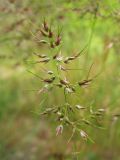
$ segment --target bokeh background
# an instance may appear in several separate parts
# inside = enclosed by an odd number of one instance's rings
[[[120,160],[120,122],[119,118],[120,110],[120,26],[120,0],[60,0],[0,0],[0,160],[60,160],[64,159],[101,160]],[[95,142],[94,144],[84,142],[77,134],[67,146],[67,141],[71,134],[71,129],[64,129],[64,133],[60,136],[56,137],[55,129],[57,125],[57,122],[49,116],[44,118],[33,113],[33,111],[39,112],[41,109],[41,104],[44,99],[44,95],[39,95],[36,90],[40,88],[41,84],[37,78],[27,72],[27,69],[32,69],[39,70],[39,65],[32,65],[26,62],[32,59],[34,50],[41,53],[50,52],[44,46],[36,44],[31,34],[31,31],[36,31],[41,24],[44,17],[54,26],[62,26],[63,48],[64,55],[70,55],[72,52],[81,50],[89,42],[89,46],[86,54],[79,59],[73,66],[76,67],[81,67],[85,69],[79,73],[74,71],[70,72],[70,79],[77,79],[79,75],[85,77],[85,76],[91,63],[94,63],[91,75],[94,75],[100,71],[102,72],[96,79],[94,83],[87,89],[81,90],[78,99],[74,99],[73,101],[79,101],[84,107],[93,104],[95,108],[104,108],[106,112],[104,118],[103,123],[104,129],[95,129],[93,128],[87,129],[89,134]],[[64,101],[64,97],[57,91],[50,94],[46,95],[44,105],[48,105],[54,103],[59,103]],[[71,154],[75,151],[80,153],[75,155]]]

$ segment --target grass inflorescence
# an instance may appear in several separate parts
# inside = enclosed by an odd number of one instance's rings
[[[62,134],[64,130],[65,126],[71,126],[69,127],[73,129],[72,134],[68,142],[69,143],[72,138],[73,138],[74,134],[79,132],[80,137],[85,140],[91,140],[89,141],[94,142],[88,135],[85,130],[85,128],[91,127],[96,128],[102,128],[101,124],[100,122],[103,116],[104,116],[105,110],[101,108],[94,111],[91,106],[91,104],[89,107],[81,106],[80,104],[76,104],[70,103],[69,99],[72,97],[72,99],[76,99],[76,97],[79,98],[79,94],[78,94],[77,90],[83,89],[90,86],[94,81],[94,79],[100,74],[93,76],[95,77],[90,78],[90,74],[93,64],[93,62],[89,69],[86,77],[81,80],[76,81],[72,82],[69,78],[68,74],[66,73],[76,72],[85,69],[79,68],[70,68],[70,64],[72,63],[76,63],[76,62],[80,57],[86,53],[88,45],[84,45],[86,46],[81,50],[69,56],[64,55],[61,48],[63,43],[62,38],[62,30],[59,29],[57,30],[54,29],[54,26],[50,26],[46,20],[44,19],[42,26],[41,26],[35,34],[32,33],[34,37],[35,42],[38,43],[45,45],[49,49],[51,53],[47,54],[33,53],[37,60],[32,62],[32,64],[42,64],[42,66],[40,66],[41,70],[46,74],[42,78],[41,73],[37,74],[29,70],[29,72],[39,79],[41,81],[42,85],[38,92],[40,94],[44,94],[49,92],[56,88],[57,88],[62,91],[61,93],[63,94],[64,98],[64,103],[53,104],[45,108],[41,113],[36,113],[39,115],[54,115],[54,117],[57,122],[56,135]],[[50,64],[54,64],[53,68],[57,68],[55,72],[48,63]]]

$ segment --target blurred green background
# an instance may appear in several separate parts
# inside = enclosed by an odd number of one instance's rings
[[[120,110],[120,97],[119,99],[120,91],[120,0],[48,0],[0,0],[0,160],[63,160],[75,159],[88,160],[120,160],[120,122],[119,118]],[[44,95],[37,94],[37,91],[31,91],[33,90],[40,89],[41,85],[37,78],[27,72],[27,69],[34,69],[39,70],[39,65],[37,66],[26,63],[26,61],[33,58],[33,52],[37,51],[41,53],[49,52],[50,51],[43,46],[35,43],[31,34],[30,31],[35,31],[41,24],[44,17],[54,26],[62,26],[63,41],[62,48],[64,55],[69,55],[73,52],[79,51],[89,42],[89,46],[86,54],[80,58],[81,59],[72,65],[79,68],[84,67],[85,71],[78,72],[72,71],[68,78],[72,79],[76,79],[80,76],[85,77],[89,67],[94,61],[94,64],[91,75],[95,75],[101,70],[101,74],[97,77],[94,83],[87,89],[80,91],[78,99],[72,100],[78,102],[84,106],[89,106],[92,102],[95,108],[104,108],[106,111],[103,122],[105,130],[95,129],[93,128],[87,129],[89,134],[95,142],[94,144],[84,142],[76,135],[69,145],[66,144],[71,134],[71,129],[64,129],[64,133],[60,136],[56,137],[55,129],[57,124],[52,118],[42,118],[31,111],[41,111],[41,104],[44,99]],[[48,105],[53,103],[57,104],[65,100],[63,98],[60,94],[58,90],[46,96],[45,105]],[[71,154],[75,151],[75,152],[80,152],[76,155]]]

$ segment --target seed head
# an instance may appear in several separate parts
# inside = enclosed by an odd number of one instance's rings
[[[69,83],[70,82],[66,80],[66,77],[63,81],[63,79],[60,80],[60,83],[64,85],[68,85]]]
[[[61,41],[61,37],[59,36],[58,36],[55,42],[56,46],[60,45]]]
[[[43,26],[44,29],[47,33],[49,29],[49,28],[47,23],[44,19]]]
[[[42,29],[40,30],[41,34],[45,37],[48,37],[48,33],[47,33],[43,30]]]
[[[34,56],[35,55],[40,58],[45,58],[48,57],[44,54],[38,54],[34,52]]]
[[[41,60],[40,60],[35,63],[48,63],[50,60],[50,58],[46,58]]]
[[[87,86],[91,83],[92,79],[88,79],[78,82],[79,86],[83,87],[81,86]]]
[[[65,89],[67,93],[73,93],[73,90],[71,88],[67,87]]]
[[[63,129],[63,125],[59,125],[58,127],[57,125],[56,132],[56,136],[60,135],[61,133],[62,135]]]
[[[53,37],[53,31],[52,33],[51,29],[49,29],[48,37],[51,38]]]
[[[53,73],[54,72],[50,70],[46,72],[49,74],[52,75]]]
[[[89,139],[88,138],[88,135],[86,133],[86,131],[85,133],[82,129],[80,132],[80,136],[85,140]]]
[[[86,108],[79,105],[74,106],[78,109],[84,109]]]
[[[45,44],[48,43],[46,40],[39,40],[41,41],[37,41],[37,42]]]
[[[51,83],[55,80],[55,76],[49,79],[44,79],[43,81],[47,83]]]

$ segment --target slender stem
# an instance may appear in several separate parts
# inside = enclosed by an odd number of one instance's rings
[[[88,42],[88,50],[86,54],[86,58],[85,65],[86,67],[86,62],[87,62],[90,50],[90,49],[92,42],[94,32],[97,19],[97,15],[99,4],[98,2],[97,4],[97,9],[95,11],[92,23],[91,31],[90,36]]]
[[[67,98],[66,94],[65,89],[64,87],[64,91],[65,103],[67,103]]]

